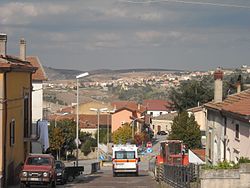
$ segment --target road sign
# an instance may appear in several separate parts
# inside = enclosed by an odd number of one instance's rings
[[[153,149],[152,151],[152,148],[147,148],[147,153],[152,153]]]
[[[147,142],[146,146],[148,147],[146,148],[152,148],[152,142]]]
[[[103,160],[106,158],[102,155],[100,155],[100,159]]]

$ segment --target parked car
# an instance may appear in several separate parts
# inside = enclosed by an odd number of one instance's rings
[[[32,185],[43,185],[49,187],[56,187],[56,175],[55,164],[55,160],[53,156],[49,154],[29,154],[26,158],[20,174],[20,177],[21,187],[29,187]]]
[[[157,135],[166,135],[169,134],[165,131],[159,131],[158,130]]]
[[[58,183],[65,184],[67,181],[67,175],[65,169],[65,165],[62,161],[58,160],[56,162],[55,160],[56,175],[56,180]]]

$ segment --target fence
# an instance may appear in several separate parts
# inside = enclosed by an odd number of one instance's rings
[[[149,161],[149,171],[153,172],[155,177],[155,180],[158,181],[163,182],[167,184],[172,187],[177,188],[189,188],[191,187],[190,184],[195,181],[199,178],[199,172],[200,166],[192,164],[191,164],[187,166],[179,165],[167,165],[169,164],[159,165],[155,166],[155,162],[153,159]]]

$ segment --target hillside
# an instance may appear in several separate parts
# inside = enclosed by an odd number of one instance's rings
[[[57,69],[45,66],[43,67],[48,78],[48,80],[68,80],[75,79],[75,76],[87,71],[72,70],[64,69]],[[117,74],[141,72],[180,72],[184,70],[179,70],[161,69],[131,69],[113,70],[105,69],[102,69],[98,70],[93,70],[88,72],[92,75],[103,74],[109,75],[112,74]]]

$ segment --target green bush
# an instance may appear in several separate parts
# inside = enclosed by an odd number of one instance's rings
[[[96,140],[92,138],[91,138],[87,140],[86,141],[83,145],[82,143],[81,150],[84,154],[84,156],[87,156],[91,151],[92,150],[94,149],[92,148],[96,146]]]
[[[247,157],[242,157],[239,159],[239,163],[250,163],[250,159]]]
[[[222,161],[224,162],[220,162],[216,165],[205,165],[204,164],[203,169],[209,170],[207,169],[216,169],[214,170],[223,169],[235,169],[239,168],[239,164],[235,164],[234,162]]]

